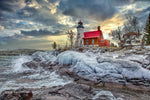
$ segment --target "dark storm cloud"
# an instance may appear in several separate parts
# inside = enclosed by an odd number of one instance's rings
[[[116,7],[117,6],[121,6],[126,5],[130,3],[133,3],[133,0],[132,2],[129,0],[61,0],[60,5],[60,7],[59,8],[63,10],[63,14],[65,15],[78,17],[84,18],[82,17],[87,18],[92,18],[98,20],[102,20],[102,21],[113,17],[118,11]]]
[[[3,14],[0,12],[0,20],[9,19],[7,20],[14,18],[12,19],[16,19],[32,21],[43,24],[48,26],[55,25],[57,26],[58,18],[57,20],[57,15],[61,14],[59,13],[61,12],[55,12],[58,14],[51,14],[50,12],[52,9],[49,4],[50,3],[54,4],[55,3],[59,1],[60,1],[59,10],[63,10],[63,14],[67,15],[78,18],[76,17],[92,18],[98,20],[104,20],[113,17],[113,16],[117,11],[117,10],[112,3],[112,2],[117,5],[126,4],[128,3],[128,0],[61,0],[46,0],[49,2],[45,2],[44,0],[1,0],[0,3],[0,10],[5,11],[10,11],[15,13]],[[36,6],[41,6],[37,9],[36,7],[31,7],[28,5],[32,4],[36,4],[34,3],[37,2]],[[8,26],[6,25],[5,25],[3,26]],[[122,2],[123,1],[125,2]],[[15,11],[17,12],[14,12]]]
[[[0,10],[3,11],[3,10],[6,11],[13,11],[12,7],[13,9],[12,5],[8,4],[6,0],[1,0],[0,3]],[[12,0],[9,1],[12,2]]]
[[[32,1],[34,0],[29,0],[31,1],[27,1],[27,6],[20,10],[20,11],[17,12],[17,14],[18,18],[31,20],[32,21],[41,23],[45,25],[53,25],[57,23],[57,19],[56,15],[51,14],[50,11],[53,10],[49,8],[50,5],[43,0],[36,0],[37,4],[36,6],[40,6],[39,8],[33,7],[28,6],[29,5],[35,2]]]
[[[5,11],[12,12],[23,7],[24,5],[24,0],[0,0],[0,9],[1,11]]]
[[[4,26],[7,26],[7,21],[10,22],[11,22],[12,19],[16,19],[19,17],[16,16],[16,12],[20,10],[26,6],[25,0],[0,0],[0,24]]]
[[[3,11],[14,11],[13,7],[14,6],[10,4],[14,2],[13,0],[1,0],[0,3],[0,10]]]
[[[60,10],[61,8],[63,10],[63,14],[66,15],[78,17],[81,18],[79,17],[90,18],[94,18],[98,20],[104,20],[108,18],[111,18],[117,11],[109,1],[107,0],[102,0],[98,2],[98,0],[61,0],[60,5]]]
[[[142,24],[143,25],[145,26],[145,24],[150,12],[150,7],[148,7],[146,8],[141,11],[137,11],[135,14],[135,16],[138,16],[138,18]]]
[[[11,40],[20,39],[18,38],[23,38],[24,36],[20,34],[15,34],[11,36],[1,37],[0,38],[1,39],[4,41]]]
[[[65,31],[66,27],[69,29],[73,29],[72,28],[71,26],[67,26],[63,24],[59,24],[58,21],[58,15],[61,16],[63,12],[64,15],[71,16],[70,18],[72,18],[72,21],[76,22],[78,17],[79,18],[85,19],[84,23],[88,23],[90,19],[102,20],[103,21],[107,19],[111,18],[117,13],[119,13],[118,6],[123,6],[137,2],[138,0],[46,0],[49,2],[47,2],[44,0],[0,0],[0,25],[4,26],[7,31],[7,29],[12,30],[18,30],[18,31],[26,29],[30,30],[34,30],[38,28],[35,26],[38,26],[40,24],[41,27],[37,27],[41,29],[45,29],[45,27],[49,28],[49,26],[51,30],[54,31],[59,29],[61,31]],[[55,14],[51,14],[50,11],[51,11],[53,7],[50,6],[54,5],[57,1],[60,1],[60,5],[59,3],[57,11]],[[30,25],[22,23],[17,23],[18,20],[22,20],[22,22],[27,22],[25,21],[32,22],[33,22],[35,27],[33,29],[32,24]],[[31,35],[33,36],[37,36],[47,34],[45,31],[43,34],[41,34],[37,31],[33,31],[38,34],[36,35]],[[127,12],[130,13],[134,14],[134,12],[130,11]],[[22,31],[27,34],[29,32],[26,32]],[[149,9],[145,10],[143,11],[148,11]],[[52,5],[48,5],[51,3]],[[52,34],[51,32],[48,34]],[[41,31],[42,33],[43,31],[43,30]],[[35,6],[30,6],[33,5]]]
[[[50,9],[48,4],[50,3],[47,3],[43,0],[0,0],[0,20],[15,19],[28,20],[41,23],[47,25],[53,25],[57,23],[57,18],[56,16],[51,14],[50,11],[53,9]],[[36,6],[40,6],[41,7],[37,9],[36,7],[31,7],[27,5],[34,4],[36,2],[37,2]],[[54,3],[58,0],[47,0],[51,3]],[[8,13],[4,13],[4,12],[8,12]],[[10,11],[12,13],[9,13]]]
[[[150,14],[150,7],[146,7],[148,8],[141,10],[143,11],[136,12],[138,13],[142,13],[149,12]]]
[[[55,3],[61,0],[46,0],[51,3]],[[36,0],[37,2],[42,3],[43,3],[43,0]],[[32,0],[30,0],[30,1],[31,1]]]
[[[86,18],[95,19],[99,21],[99,20],[103,21],[107,19],[111,18],[117,13],[119,13],[119,8],[117,7],[122,7],[128,5],[136,3],[140,1],[142,1],[142,0],[61,0],[59,8],[60,9],[62,10],[64,15],[76,17],[81,18]],[[148,0],[144,0],[143,1],[147,1]],[[131,13],[131,12],[132,11],[128,12]]]
[[[61,31],[57,31],[53,32],[46,30],[41,30],[41,28],[38,32],[38,30],[26,31],[21,30],[21,34],[22,34],[26,36],[40,36],[53,35],[58,35],[62,32]]]
[[[13,34],[15,35],[2,37],[0,35],[0,48],[2,44],[3,45],[4,45],[8,43],[9,41],[21,39],[25,37],[25,36],[18,34]]]

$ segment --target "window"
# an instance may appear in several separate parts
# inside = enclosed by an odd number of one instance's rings
[[[89,44],[89,40],[86,40],[86,44],[88,45]]]
[[[135,35],[133,35],[129,37],[132,39],[135,39]]]
[[[94,39],[92,39],[92,44],[94,44]]]
[[[131,41],[126,41],[127,44],[131,44]]]
[[[140,43],[140,40],[136,40],[136,43]]]
[[[104,43],[104,40],[101,40],[101,43]]]
[[[82,44],[83,43],[81,39],[80,44]]]

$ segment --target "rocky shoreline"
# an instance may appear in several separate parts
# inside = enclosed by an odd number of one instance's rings
[[[102,81],[94,81],[87,79],[85,79],[77,75],[77,73],[71,72],[69,69],[71,68],[70,65],[64,65],[66,66],[59,65],[56,61],[56,63],[49,62],[48,64],[42,63],[38,63],[35,61],[39,61],[39,59],[34,59],[34,61],[29,62],[24,65],[24,66],[28,66],[29,68],[33,68],[35,69],[39,67],[37,65],[41,65],[41,67],[42,67],[46,70],[53,71],[51,72],[56,71],[56,73],[62,76],[66,76],[70,77],[74,79],[74,83],[75,82],[79,84],[85,84],[91,86],[103,88],[104,87],[113,88],[126,89],[136,91],[141,91],[150,92],[150,83],[149,85],[150,81],[149,80],[133,79],[125,79],[129,82],[127,83],[126,84],[124,80],[117,82],[111,81],[113,82],[109,81],[108,82]],[[36,64],[34,63],[36,62]]]
[[[126,89],[121,89],[121,90],[117,88],[112,88],[104,87],[102,88],[94,87],[84,84],[70,83],[63,86],[54,86],[50,88],[44,87],[43,87],[39,89],[26,89],[24,88],[16,90],[8,90],[1,93],[0,98],[2,100],[132,100],[148,100],[150,97],[149,92],[135,91],[130,91]]]
[[[39,66],[44,69],[52,72],[54,71],[58,74],[62,76],[65,76],[70,77],[74,79],[74,83],[67,84],[64,86],[57,86],[49,88],[47,87],[43,87],[38,90],[34,89],[29,89],[26,93],[25,91],[26,96],[27,94],[33,92],[33,96],[31,100],[131,100],[129,99],[136,100],[148,100],[150,97],[149,93],[150,91],[150,80],[144,77],[142,78],[131,78],[124,76],[117,79],[115,78],[117,77],[109,78],[112,76],[107,76],[107,75],[104,77],[108,78],[107,80],[103,80],[104,76],[100,78],[100,79],[96,78],[96,80],[86,77],[86,78],[81,75],[82,72],[80,70],[79,72],[72,69],[73,64],[62,64],[59,62],[59,58],[53,61],[48,61],[40,59],[40,57],[35,56],[36,54],[32,61],[23,64],[24,67],[27,67],[35,70],[39,68]],[[145,49],[135,49],[130,51],[130,52],[126,50],[124,54],[124,56],[117,56],[117,59],[115,60],[108,58],[104,58],[100,57],[96,59],[98,63],[109,62],[118,64],[118,62],[120,66],[126,66],[126,64],[133,66],[134,67],[130,70],[138,70],[133,68],[136,68],[134,64],[136,64],[143,67],[143,68],[147,69],[149,69],[144,66],[149,66],[150,62],[146,62],[147,58],[149,60],[150,58],[149,53],[149,49],[143,50]],[[130,63],[126,63],[126,60],[120,60],[120,58],[127,59],[129,54],[137,54],[136,56],[142,55],[146,56],[143,61],[139,61],[139,59],[134,60],[134,59],[129,60]],[[7,96],[5,95],[9,93],[4,91],[1,95],[2,100],[19,100],[17,99],[5,99]],[[108,52],[104,49],[100,52],[106,53]],[[96,51],[92,51],[95,53],[99,52],[98,50]],[[94,69],[94,73],[97,73],[96,69],[95,71]],[[17,90],[10,90],[13,91],[19,91]],[[62,54],[63,57],[66,54]],[[20,95],[20,92],[18,92],[18,95]],[[10,93],[10,95],[13,95],[13,93]],[[27,99],[24,100],[30,100],[29,98]],[[88,56],[89,58],[89,54],[88,52]],[[13,96],[9,96],[12,97],[14,97]],[[37,92],[34,91],[39,91]]]
[[[144,91],[148,91],[149,93],[150,89],[150,80],[143,78],[130,78],[130,79],[126,77],[122,77],[122,79],[121,79],[117,82],[116,82],[113,80],[106,81],[104,80],[99,80],[93,81],[89,79],[86,79],[80,76],[75,72],[71,70],[70,70],[72,65],[66,65],[68,64],[64,65],[58,63],[60,62],[51,62],[53,61],[45,62],[45,61],[43,62],[42,60],[38,58],[34,58],[33,61],[25,63],[23,66],[35,69],[37,69],[39,65],[43,68],[43,69],[48,70],[53,72],[54,70],[57,74],[67,76],[73,78],[75,82],[82,84],[86,84],[92,86],[98,86],[102,87],[106,86],[107,87],[111,86],[109,87],[121,88],[125,88],[133,90]],[[135,53],[138,54],[140,53],[137,53],[142,51],[139,50]],[[150,58],[149,54],[148,57],[145,59],[149,59]],[[132,53],[136,51],[131,51],[133,52],[129,52]],[[144,63],[142,62],[137,62],[140,63]],[[126,54],[128,54],[127,52]],[[113,84],[115,85],[112,85]]]

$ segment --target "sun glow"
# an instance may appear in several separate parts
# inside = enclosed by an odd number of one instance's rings
[[[56,35],[54,36],[48,36],[45,38],[53,43],[54,42],[55,42],[60,45],[60,47],[65,45],[68,41],[67,35]]]
[[[116,14],[113,18],[106,20],[103,22],[102,23],[102,30],[107,33],[107,34],[111,32],[111,30],[113,30],[117,28],[118,26],[122,26],[124,23],[124,21],[122,17],[118,14]]]

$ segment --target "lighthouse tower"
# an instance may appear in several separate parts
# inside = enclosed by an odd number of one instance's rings
[[[82,39],[84,36],[84,27],[82,22],[80,21],[78,22],[77,31],[77,35],[76,46],[79,47],[83,46],[83,39]]]

